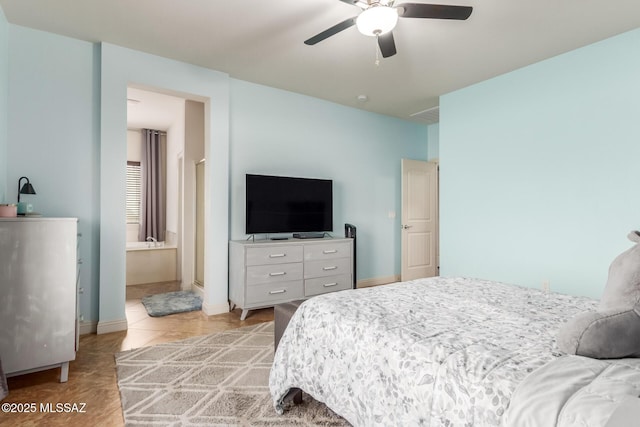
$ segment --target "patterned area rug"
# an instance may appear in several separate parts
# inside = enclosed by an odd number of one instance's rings
[[[152,295],[143,297],[141,301],[150,317],[158,317],[178,313],[200,310],[202,306],[202,301],[201,297],[190,291],[178,291]]]
[[[268,377],[273,358],[273,322],[269,322],[215,334],[176,342],[141,348],[116,354],[117,374],[125,423],[129,426],[140,425],[167,426],[296,426],[349,426],[347,422],[320,403],[305,394],[301,405],[292,405],[282,416],[276,415],[268,388]]]

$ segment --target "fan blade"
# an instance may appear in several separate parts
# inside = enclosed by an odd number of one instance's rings
[[[382,35],[378,36],[378,42],[380,50],[382,54],[383,58],[387,58],[396,54],[397,53],[393,35],[391,31]]]
[[[455,20],[466,20],[471,15],[473,8],[468,6],[439,5],[435,4],[404,3],[397,6],[399,17],[416,18],[452,19]]]
[[[314,45],[321,41],[346,29],[354,25],[355,25],[356,17],[354,17],[346,20],[312,37],[304,42],[305,44],[310,45]]]
[[[358,1],[360,0],[339,0],[341,1],[348,4],[353,5],[355,6]]]

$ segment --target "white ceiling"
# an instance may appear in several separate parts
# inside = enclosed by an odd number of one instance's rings
[[[127,125],[128,129],[135,130],[145,128],[166,131],[179,119],[184,119],[184,108],[185,100],[182,98],[141,89],[130,87],[127,90]]]
[[[352,27],[314,46],[306,46],[303,41],[343,20],[357,15],[360,9],[338,0],[59,0],[0,0],[0,4],[9,23],[30,27],[94,42],[102,41],[226,72],[232,77],[325,99],[341,104],[408,119],[414,114],[438,105],[438,97],[451,91],[629,30],[640,27],[640,0],[597,0],[443,0],[436,3],[474,6],[472,16],[465,21],[400,18],[394,33],[398,54],[375,65],[376,39],[364,36]],[[357,101],[358,95],[367,95],[368,101]]]

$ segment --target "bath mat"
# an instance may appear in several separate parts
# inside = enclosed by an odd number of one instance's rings
[[[142,303],[150,316],[157,317],[178,313],[200,310],[202,306],[202,302],[201,297],[190,291],[178,291],[142,297]]]

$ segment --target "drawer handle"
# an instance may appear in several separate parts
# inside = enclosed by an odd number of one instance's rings
[[[278,294],[285,293],[286,291],[286,289],[282,289],[278,290],[273,290],[268,293],[270,294]]]
[[[330,250],[323,250],[323,254],[330,254],[337,253],[338,251],[334,249]]]
[[[269,273],[269,276],[282,276],[286,275],[286,272],[282,271],[284,272],[277,272]]]
[[[329,283],[322,285],[326,288],[336,286],[339,284],[336,282],[332,283]]]
[[[269,258],[278,258],[285,257],[286,255],[286,253],[280,253],[276,254],[271,254],[270,253]]]
[[[330,266],[326,267],[323,267],[323,270],[326,271],[330,270],[334,270],[338,268],[337,266]]]

